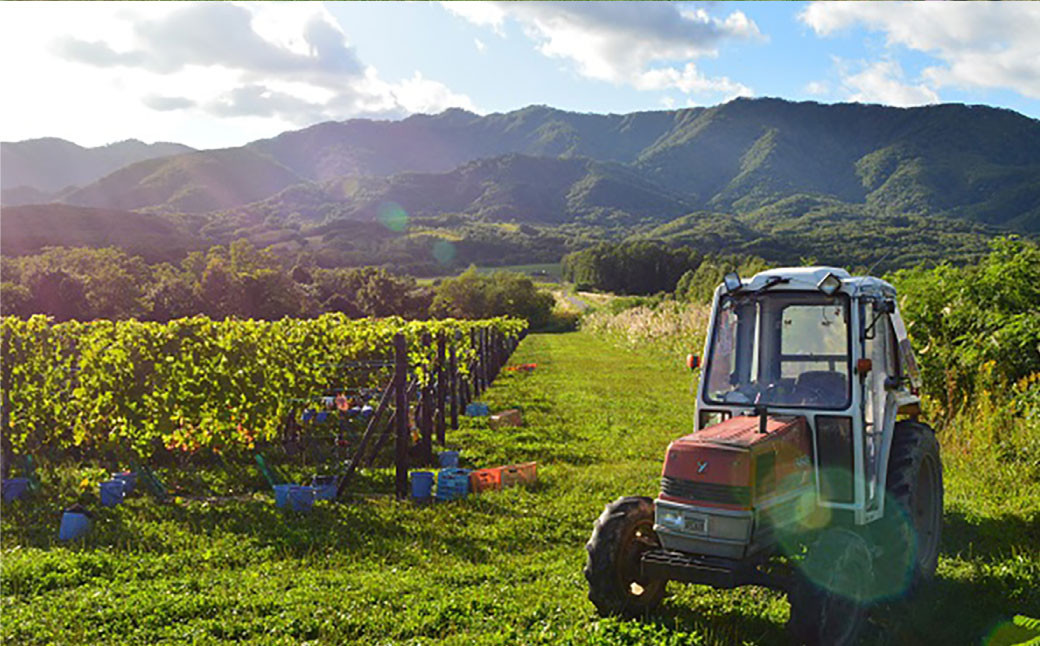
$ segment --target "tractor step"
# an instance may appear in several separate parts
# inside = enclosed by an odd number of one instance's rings
[[[660,549],[644,552],[641,559],[642,575],[649,579],[663,578],[669,580],[698,584],[703,584],[726,589],[747,585],[756,585],[784,591],[789,587],[788,578],[763,570],[757,566],[763,562],[758,560],[746,561],[710,556],[691,554]]]

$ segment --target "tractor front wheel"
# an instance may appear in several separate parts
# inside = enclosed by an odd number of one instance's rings
[[[659,540],[653,529],[654,511],[652,499],[644,497],[624,497],[608,505],[595,523],[592,534],[586,546],[588,558],[584,573],[589,585],[589,597],[601,615],[618,615],[639,616],[652,611],[660,602],[664,595],[666,581],[645,579],[641,573],[641,557],[644,552],[661,547]]]
[[[867,602],[874,578],[872,551],[868,542],[854,531],[844,528],[832,528],[824,531],[810,546],[789,593],[791,611],[788,626],[796,643],[811,646],[844,646],[855,643],[868,613]]]

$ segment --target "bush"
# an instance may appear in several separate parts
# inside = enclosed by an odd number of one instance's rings
[[[474,266],[461,275],[443,280],[436,288],[430,311],[432,316],[468,319],[479,319],[498,316],[509,316],[528,320],[532,329],[540,329],[549,324],[554,302],[553,296],[549,293],[538,289],[530,278],[522,274],[501,271],[486,275],[479,274]]]

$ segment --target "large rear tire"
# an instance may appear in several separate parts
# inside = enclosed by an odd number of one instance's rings
[[[660,548],[660,541],[653,530],[654,518],[653,500],[645,497],[623,497],[608,505],[595,523],[592,534],[586,546],[588,557],[584,572],[589,586],[589,598],[602,616],[616,615],[639,616],[651,612],[660,602],[664,595],[666,580],[646,580],[641,573],[641,556],[647,550]]]
[[[935,433],[928,425],[905,419],[895,424],[893,440],[888,463],[884,517],[878,522],[874,536],[881,549],[881,558],[879,562],[878,597],[895,597],[909,593],[933,578],[936,570],[941,537],[943,501],[942,465]]]
[[[868,541],[854,531],[844,528],[831,528],[823,532],[812,544],[796,575],[789,597],[791,609],[788,627],[796,643],[811,646],[846,646],[856,643],[868,613],[868,601],[874,577],[872,552]]]

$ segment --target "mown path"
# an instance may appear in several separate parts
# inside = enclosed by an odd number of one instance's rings
[[[465,420],[464,428],[449,435],[449,443],[462,451],[464,467],[538,460],[540,483],[531,490],[513,489],[431,508],[380,499],[341,505],[321,504],[305,518],[282,514],[265,495],[217,506],[196,503],[161,506],[140,498],[99,514],[95,530],[84,545],[71,548],[54,545],[55,507],[6,507],[2,522],[2,638],[5,643],[130,643],[247,641],[257,643],[645,643],[784,644],[787,606],[782,596],[755,588],[721,593],[705,588],[676,586],[657,617],[641,622],[598,619],[587,600],[582,572],[585,540],[603,505],[621,495],[654,495],[666,443],[691,427],[690,377],[680,358],[623,350],[584,333],[529,336],[512,359],[514,363],[538,363],[534,373],[504,372],[485,398],[493,408],[522,407],[526,425],[517,429],[490,430],[484,420]],[[1018,612],[1040,616],[1036,486],[972,473],[971,464],[947,469],[948,529],[938,584],[916,603],[881,611],[867,643],[977,643],[1002,617]],[[369,481],[389,483],[390,473],[375,473]]]

